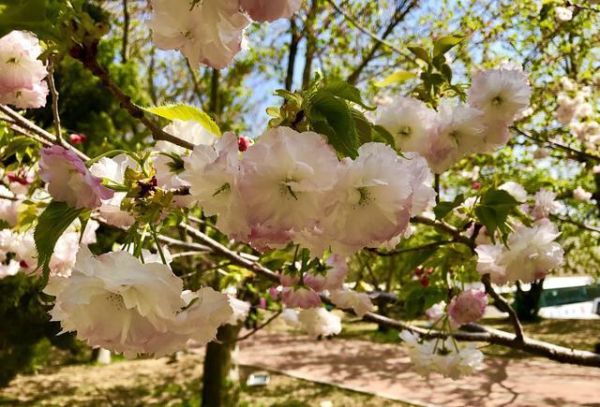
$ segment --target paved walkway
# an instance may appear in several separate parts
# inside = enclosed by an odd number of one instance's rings
[[[365,341],[336,339],[317,342],[306,337],[272,333],[267,334],[260,332],[240,345],[239,363],[280,371],[295,377],[339,385],[356,390],[365,391],[384,397],[405,401],[424,406],[477,407],[494,407],[505,406],[518,407],[573,406],[600,407],[600,369],[560,364],[536,358],[512,359],[497,357],[486,358],[486,368],[480,374],[456,381],[435,376],[425,380],[411,370],[409,359],[401,346],[390,344],[378,344]]]

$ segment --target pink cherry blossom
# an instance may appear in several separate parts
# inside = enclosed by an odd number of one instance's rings
[[[303,287],[294,288],[288,287],[284,287],[282,293],[282,301],[287,307],[292,308],[301,308],[306,309],[319,307],[322,305],[321,300],[319,296],[316,292],[309,288]]]
[[[486,293],[480,290],[468,289],[453,297],[448,307],[448,314],[451,320],[455,325],[459,326],[474,322],[480,319],[483,315],[488,301]]]
[[[326,264],[330,267],[325,274],[308,273],[304,276],[303,280],[306,285],[318,292],[325,290],[337,290],[342,288],[345,279],[348,272],[348,266],[345,257],[334,254],[327,259]]]
[[[103,186],[100,178],[93,176],[85,166],[84,162],[73,152],[62,147],[57,145],[42,149],[40,164],[40,176],[48,185],[48,189],[53,198],[59,201],[65,202],[69,205],[76,208],[88,208],[92,209],[100,206],[103,200],[112,198],[114,194],[113,191]]]
[[[301,0],[241,0],[240,3],[243,10],[247,12],[254,21],[263,22],[269,22],[283,18],[289,18],[298,11],[301,5]]]
[[[148,24],[152,31],[153,40],[160,49],[179,49],[187,58],[193,67],[203,64],[219,69],[226,67],[241,49],[244,29],[250,24],[250,20],[240,9],[240,0],[205,0],[196,4],[191,8],[190,0],[152,0],[153,15]]]
[[[37,108],[45,105],[48,89],[44,79],[47,75],[46,66],[37,58],[43,53],[38,40],[33,34],[22,31],[13,31],[0,39],[0,103],[13,105],[19,108]]]

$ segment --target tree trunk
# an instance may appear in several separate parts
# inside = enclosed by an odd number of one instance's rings
[[[539,313],[541,295],[543,290],[543,285],[544,279],[531,283],[531,287],[529,291],[523,291],[520,285],[517,285],[517,291],[515,295],[514,307],[518,317],[521,321],[530,322],[536,321],[538,318],[538,311]]]
[[[217,340],[207,344],[203,370],[202,407],[228,407],[237,405],[239,397],[239,382],[237,378],[232,378],[230,374],[232,370],[232,352],[236,345],[236,340],[241,327],[240,323],[236,326],[230,325],[221,326],[218,331]]]

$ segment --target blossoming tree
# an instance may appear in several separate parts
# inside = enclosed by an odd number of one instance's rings
[[[0,209],[0,278],[22,275],[35,282],[40,301],[48,304],[51,319],[92,347],[101,347],[132,357],[170,355],[193,343],[206,346],[203,404],[224,405],[231,348],[271,320],[240,337],[241,323],[263,307],[314,337],[338,334],[342,328],[339,310],[400,331],[417,372],[457,378],[482,369],[481,342],[502,345],[564,363],[600,366],[600,355],[529,339],[510,303],[495,290],[501,285],[539,284],[554,270],[597,267],[597,213],[599,170],[597,107],[598,82],[591,40],[598,41],[598,11],[594,6],[520,1],[494,15],[476,14],[482,2],[473,2],[466,13],[436,27],[416,1],[382,2],[388,25],[377,32],[378,17],[371,2],[276,0],[153,0],[144,5],[123,3],[123,8],[90,1],[57,2],[32,0],[16,3],[0,1],[0,116],[2,177]],[[257,68],[257,94],[279,75],[278,104],[267,108],[269,121],[257,119],[243,79]],[[98,86],[110,98],[103,118],[107,134],[98,136],[80,117],[92,114]],[[488,303],[508,314],[514,332],[502,332],[478,324]],[[427,312],[430,329],[387,316],[390,304],[402,304],[406,320]],[[421,38],[398,27],[410,23],[413,14],[434,38]],[[76,115],[61,107],[72,99],[93,104]],[[138,75],[146,75],[149,97],[140,96]],[[348,56],[349,37],[363,50]],[[502,54],[492,43],[511,44],[512,51]],[[120,43],[120,61],[106,53]],[[300,76],[295,59],[304,53],[304,70]],[[280,37],[280,26],[292,34],[289,43]],[[539,33],[529,25],[531,15],[540,21]],[[78,84],[88,92],[77,99]]]

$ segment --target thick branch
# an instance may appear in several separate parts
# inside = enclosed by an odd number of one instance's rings
[[[130,20],[130,16],[128,8],[128,0],[122,0],[123,12],[123,36],[122,40],[121,59],[122,63],[128,62],[127,61],[128,46],[129,30]]]
[[[496,307],[502,311],[509,313],[509,319],[512,323],[515,334],[514,340],[517,342],[523,342],[524,338],[523,329],[516,312],[508,302],[500,295],[494,290],[490,280],[490,275],[486,273],[481,280],[485,288],[486,293],[494,299]]]
[[[194,145],[187,141],[174,136],[162,130],[158,125],[148,118],[143,110],[132,102],[130,97],[123,92],[111,79],[108,71],[99,64],[96,57],[96,51],[92,49],[94,47],[76,46],[71,49],[71,55],[82,62],[84,66],[94,74],[119,102],[122,108],[126,110],[132,117],[140,121],[152,134],[155,140],[162,140],[189,149],[193,149]]]
[[[300,38],[297,32],[297,28],[296,23],[293,16],[290,20],[290,42],[289,49],[287,70],[285,80],[285,90],[291,91],[293,84],[294,75],[295,69],[295,63],[298,50],[298,46]]]

